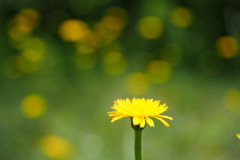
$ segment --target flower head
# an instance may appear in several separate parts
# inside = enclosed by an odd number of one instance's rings
[[[152,119],[149,117],[151,117],[155,118],[161,121],[166,127],[167,127],[171,126],[163,119],[165,119],[173,120],[173,118],[168,116],[166,116],[160,114],[166,111],[168,107],[164,104],[160,104],[160,101],[158,101],[151,99],[138,98],[134,98],[131,100],[127,98],[128,99],[122,100],[124,99],[117,99],[114,103],[113,107],[110,108],[116,111],[107,112],[110,117],[112,123],[113,122],[119,119],[127,117],[131,117],[133,125],[140,125],[140,128],[144,128],[147,121],[150,127],[154,127],[154,123]]]
[[[236,138],[240,139],[240,133],[235,135],[238,137]]]

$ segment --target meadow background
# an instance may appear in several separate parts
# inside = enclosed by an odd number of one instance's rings
[[[240,2],[236,0],[131,0],[35,0],[0,0],[0,160],[129,160],[134,158],[133,147],[133,131],[127,118],[111,123],[106,114],[117,98],[137,97],[152,98],[167,104],[170,108],[165,114],[175,119],[169,122],[171,126],[167,128],[160,122],[155,121],[156,128],[146,127],[143,132],[143,160],[238,160],[240,156],[240,142],[236,135],[240,130],[240,57],[239,52],[240,30]]]

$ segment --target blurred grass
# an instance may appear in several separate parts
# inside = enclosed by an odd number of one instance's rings
[[[102,76],[98,77],[101,83],[95,83],[93,76],[87,72],[87,74],[81,74],[91,79],[88,83],[77,79],[73,87],[71,82],[66,80],[60,83],[55,83],[56,90],[48,90],[44,89],[46,84],[42,78],[35,79],[31,84],[37,83],[39,88],[34,90],[35,93],[41,93],[45,99],[48,105],[48,110],[41,118],[32,120],[25,117],[21,114],[19,107],[19,103],[24,97],[29,89],[31,94],[34,87],[28,84],[24,88],[25,92],[21,91],[26,79],[16,86],[12,85],[6,88],[5,96],[1,96],[2,102],[1,113],[1,131],[2,151],[1,155],[9,159],[14,159],[17,154],[19,159],[32,158],[46,159],[39,150],[39,140],[42,136],[50,134],[61,136],[68,140],[74,147],[73,155],[72,159],[131,159],[132,155],[132,130],[129,124],[129,120],[125,120],[110,124],[106,114],[112,104],[112,101],[120,97],[126,97],[126,92],[122,90],[123,82],[123,78],[118,78],[106,77],[102,80]],[[173,80],[162,86],[155,86],[146,97],[160,99],[164,102],[167,102],[170,108],[168,114],[172,116],[175,120],[171,122],[171,128],[166,128],[160,124],[155,128],[148,127],[144,130],[143,147],[145,159],[158,159],[159,156],[165,159],[238,159],[239,155],[239,145],[235,135],[239,130],[237,127],[239,120],[239,110],[231,110],[224,105],[225,94],[228,89],[238,86],[238,81],[225,82],[226,80],[213,79],[209,77],[193,76],[183,71],[181,75],[177,75]],[[91,140],[86,141],[86,137]]]
[[[127,5],[124,1],[73,1],[67,2],[63,0],[58,3],[50,1],[46,7],[46,1],[31,2],[27,0],[21,3],[13,1],[1,0],[0,5],[1,20],[0,31],[0,85],[1,89],[0,96],[0,159],[15,160],[42,159],[90,160],[94,159],[111,160],[133,159],[133,133],[128,118],[111,124],[106,114],[116,98],[139,97],[158,99],[169,105],[168,115],[174,118],[170,123],[172,127],[166,128],[160,123],[156,123],[156,128],[145,127],[143,134],[143,159],[148,160],[164,159],[169,160],[190,160],[195,159],[224,160],[228,159],[237,160],[240,156],[240,151],[239,141],[236,136],[239,131],[240,98],[239,79],[239,39],[238,32],[239,2],[231,1],[225,3],[201,1],[190,2],[162,1],[145,1],[139,2],[133,1]]]

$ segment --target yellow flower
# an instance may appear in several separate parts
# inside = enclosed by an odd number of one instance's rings
[[[133,125],[140,125],[140,128],[144,128],[147,121],[150,127],[154,127],[154,123],[152,119],[149,117],[152,117],[158,119],[167,127],[171,126],[163,119],[166,119],[173,120],[173,118],[168,116],[160,115],[162,113],[166,111],[168,107],[164,104],[160,104],[160,101],[158,101],[151,99],[138,98],[134,98],[131,100],[127,98],[128,99],[122,100],[124,99],[117,99],[114,103],[113,107],[110,108],[116,111],[107,112],[110,117],[112,123],[113,122],[119,119],[127,117],[131,117]]]
[[[240,139],[240,133],[235,135],[238,137],[236,138]]]

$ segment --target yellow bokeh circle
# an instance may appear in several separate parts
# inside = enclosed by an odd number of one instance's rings
[[[83,21],[74,19],[70,19],[72,20],[67,20],[62,23],[59,28],[59,33],[62,39],[66,41],[71,41],[73,42],[78,41],[85,40],[90,31],[88,25],[88,24]]]
[[[45,100],[41,95],[35,94],[31,94],[29,95],[28,95],[22,100],[21,105],[21,110],[24,116],[28,117],[26,118],[30,118],[32,119],[41,117],[45,112],[46,110],[46,104]]]
[[[218,38],[216,44],[217,49],[220,57],[225,58],[231,58],[235,57],[238,51],[239,45],[238,47],[238,42],[236,38],[228,36],[225,36]]]
[[[153,60],[155,61],[151,61],[148,65],[147,69],[147,73],[148,77],[151,82],[159,84],[160,83],[164,83],[169,80],[169,79],[171,76],[171,69],[170,65],[167,61]]]
[[[240,91],[239,91],[235,89],[231,89],[227,90],[225,94],[224,101],[225,107],[229,109],[229,110],[236,111],[240,111]]]
[[[45,155],[51,158],[56,159],[64,159],[69,157],[70,155],[71,147],[70,143],[66,140],[58,136],[54,135],[46,135],[40,139],[40,144],[39,144],[42,151]]]
[[[111,75],[118,75],[122,73],[126,70],[127,64],[127,63],[122,53],[118,52],[110,52],[106,53],[103,57],[102,64],[102,66],[105,72]]]
[[[160,19],[160,18],[153,16],[145,16],[147,17],[143,17],[139,22],[138,27],[139,34],[143,37],[147,39],[154,39],[158,38],[162,35],[163,31],[163,24],[161,20]]]
[[[39,21],[40,17],[40,15],[38,11],[34,9],[30,8],[24,8],[26,9],[22,9],[13,19],[10,26],[9,31],[8,33],[10,37],[14,40],[21,40],[29,34],[37,25]]]
[[[235,135],[238,137],[236,138],[240,139],[240,133]]]
[[[124,28],[125,25],[127,20],[127,13],[123,8],[117,7],[113,7],[109,9],[106,16],[102,19],[102,21],[106,27],[110,29],[111,30],[119,31]]]
[[[129,93],[136,95],[141,95],[145,93],[150,89],[150,85],[147,79],[147,77],[144,73],[138,72],[134,72],[136,73],[133,73],[127,76],[125,83],[126,88]]]
[[[187,27],[192,23],[193,17],[192,13],[189,9],[180,7],[181,8],[177,8],[172,11],[170,16],[171,20],[172,23],[178,27],[182,27],[183,28]]]

